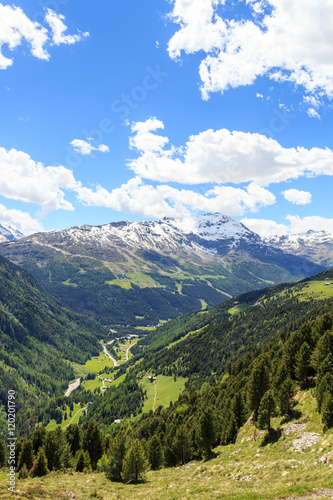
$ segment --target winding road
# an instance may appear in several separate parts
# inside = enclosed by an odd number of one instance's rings
[[[110,355],[110,354],[107,350],[105,345],[103,345],[103,350],[106,356],[107,356],[113,361],[114,365],[114,367],[118,367],[119,365],[118,361]]]

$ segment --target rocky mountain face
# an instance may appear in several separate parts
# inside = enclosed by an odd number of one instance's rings
[[[57,295],[70,307],[97,317],[106,324],[118,324],[145,325],[172,318],[207,305],[211,306],[237,294],[283,282],[296,280],[319,272],[324,268],[302,257],[291,255],[267,244],[258,235],[230,217],[216,213],[176,220],[171,218],[147,222],[120,222],[97,226],[79,226],[60,231],[40,233],[16,241],[0,243],[0,254],[30,270],[49,291]]]
[[[11,227],[12,226],[6,227],[0,225],[0,242],[13,241],[23,237],[25,236],[19,231]]]
[[[278,248],[288,253],[295,255],[304,257],[327,268],[333,267],[333,234],[323,230],[319,231],[310,230],[303,234],[296,234],[281,236],[275,236],[270,238],[266,238],[265,241],[268,245]]]

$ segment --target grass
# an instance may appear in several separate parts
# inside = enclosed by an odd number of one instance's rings
[[[154,383],[149,382],[148,377],[150,374],[146,373],[140,382],[140,385],[144,391],[147,391],[147,400],[146,400],[143,408],[143,412],[148,412],[155,407],[156,408],[161,405],[165,407],[169,406],[170,402],[178,399],[179,395],[185,388],[186,378],[180,377],[179,376],[175,382],[174,377],[159,375],[158,374],[157,379]],[[156,392],[156,398],[154,397]]]
[[[325,299],[333,297],[333,285],[325,285],[325,279],[321,280],[315,281],[317,280],[310,281],[303,285],[301,289],[295,293],[299,296],[300,300],[307,300],[310,298],[319,299]],[[333,280],[329,280],[329,282],[333,282]]]
[[[241,303],[243,304],[237,304],[233,307],[228,310],[228,313],[232,315],[238,314],[242,312],[243,312],[250,307],[250,305],[246,303]]]
[[[129,290],[132,288],[131,282],[127,280],[118,280],[117,279],[110,281],[106,281],[105,284],[110,285],[114,285],[119,286],[124,289]]]
[[[153,331],[157,328],[156,327],[140,326],[136,326],[135,328],[136,330],[147,331]]]

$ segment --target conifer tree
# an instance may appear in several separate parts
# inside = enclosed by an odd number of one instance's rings
[[[71,450],[70,444],[68,443],[66,443],[63,449],[61,456],[61,462],[62,468],[67,469],[71,468],[73,467],[74,459]]]
[[[0,439],[0,469],[5,466],[7,458],[7,452],[6,445],[4,441],[5,440]]]
[[[33,451],[35,455],[37,455],[39,448],[42,447],[44,448],[45,445],[46,431],[45,427],[41,426],[40,426],[38,427],[37,427],[32,436]]]
[[[191,446],[188,432],[184,425],[180,425],[177,430],[174,439],[174,448],[176,455],[177,459],[184,465],[187,463],[190,458],[191,454]]]
[[[25,465],[29,471],[32,468],[34,459],[33,454],[33,450],[32,441],[30,440],[24,440],[23,443],[21,451],[19,457],[17,468],[18,471]]]
[[[289,376],[279,387],[276,392],[278,405],[279,409],[281,415],[289,415],[291,412],[291,401],[295,394],[296,388],[295,384]]]
[[[32,476],[35,477],[40,477],[45,475],[49,473],[48,465],[46,456],[45,452],[43,448],[40,448],[37,455],[37,459],[36,459],[32,468]]]
[[[321,411],[322,421],[325,427],[329,428],[333,427],[333,396],[329,393],[325,393],[324,399],[323,399]]]
[[[212,409],[208,407],[202,414],[199,419],[198,425],[197,436],[197,443],[200,448],[204,449],[207,457],[211,454],[212,446],[215,440],[215,425],[213,413]]]
[[[264,395],[261,400],[258,412],[258,424],[261,429],[267,428],[270,433],[271,429],[271,419],[275,411],[276,405],[272,390],[268,390]]]
[[[234,442],[237,436],[238,431],[238,427],[236,417],[233,411],[231,409],[227,414],[223,421],[221,436],[221,443],[224,445]]]
[[[125,482],[132,482],[145,481],[146,473],[148,469],[148,461],[146,457],[144,449],[141,443],[138,439],[135,439],[126,454],[123,464],[122,477]]]
[[[70,445],[73,456],[75,456],[78,450],[81,449],[81,442],[80,427],[76,424],[71,424],[67,427],[66,432],[66,439],[67,441]]]
[[[82,449],[77,451],[75,458],[75,471],[78,472],[82,472],[91,470],[91,466],[89,453]]]
[[[257,413],[262,398],[269,388],[270,383],[269,370],[267,361],[264,357],[260,357],[254,364],[249,380],[247,391],[247,398],[249,409]]]
[[[163,462],[163,448],[160,440],[158,436],[154,435],[149,441],[147,447],[147,452],[148,458],[150,465],[153,470],[156,470],[160,468]]]
[[[109,460],[106,466],[106,470],[105,472],[107,479],[114,481],[122,481],[122,474],[123,463],[127,449],[126,444],[126,437],[124,432],[119,432],[116,436],[111,442],[109,448],[108,456]]]
[[[304,342],[295,357],[295,375],[297,379],[301,382],[306,378],[309,373],[311,369],[311,349],[308,343]]]
[[[98,460],[102,457],[102,437],[98,426],[94,421],[89,421],[84,428],[83,432],[82,443],[82,448],[89,453],[91,464],[93,469],[96,470]]]
[[[317,388],[316,389],[316,397],[317,399],[318,411],[321,412],[321,408],[324,398],[326,394],[331,394],[333,397],[333,375],[329,372],[327,372],[322,378]]]

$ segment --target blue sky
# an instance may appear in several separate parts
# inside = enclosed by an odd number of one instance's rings
[[[147,0],[143,1],[31,0],[0,3],[0,224],[17,228],[26,234],[42,230],[60,229],[81,224],[102,224],[119,220],[139,220],[219,211],[236,218],[264,236],[312,229],[333,231],[333,209],[331,201],[333,166],[332,137],[332,108],[333,86],[332,35],[333,7],[330,1],[262,0]]]

